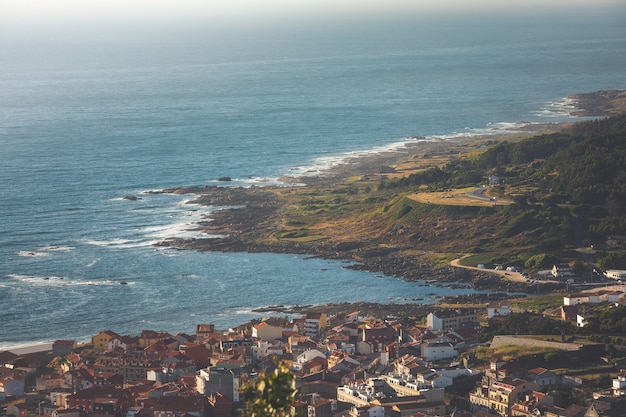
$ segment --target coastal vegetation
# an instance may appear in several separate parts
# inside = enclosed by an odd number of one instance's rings
[[[439,252],[459,251],[480,254],[484,263],[509,263],[532,270],[549,267],[557,261],[573,261],[580,258],[573,248],[602,244],[609,234],[626,234],[625,206],[626,196],[626,144],[622,139],[626,133],[626,115],[580,123],[556,133],[544,134],[514,143],[504,141],[475,156],[456,156],[440,167],[434,167],[402,177],[377,176],[378,186],[374,189],[371,177],[332,189],[320,190],[308,199],[299,189],[281,193],[289,201],[278,238],[299,238],[301,242],[324,239],[339,241],[365,242],[368,246],[385,247],[421,248]],[[608,252],[602,259],[604,265],[621,264],[623,255]],[[466,195],[477,187],[487,186],[490,176],[493,184],[481,190],[488,198],[474,198]]]

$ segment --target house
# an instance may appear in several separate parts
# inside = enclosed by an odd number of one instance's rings
[[[10,373],[0,378],[0,401],[5,401],[9,398],[20,398],[24,397],[25,378],[16,374]]]
[[[106,352],[118,351],[124,353],[129,353],[133,351],[137,348],[138,341],[138,337],[124,336],[117,337],[113,337],[107,344]]]
[[[559,383],[560,379],[555,373],[544,368],[538,367],[527,371],[528,380],[536,383],[543,389],[547,388],[554,387]]]
[[[210,394],[207,401],[211,411],[210,414],[213,417],[231,417],[233,414],[233,401],[229,398],[221,393]]]
[[[511,415],[511,407],[519,400],[523,399],[525,394],[539,390],[538,384],[518,378],[505,377],[499,380],[491,380],[488,386],[480,386],[469,395],[470,402],[473,411],[483,411],[495,413],[501,416],[507,416]]]
[[[207,396],[211,394],[220,393],[226,396],[236,403],[239,402],[239,391],[240,383],[239,376],[232,371],[224,368],[209,367],[209,368],[202,369],[196,373],[196,391],[200,394]]]
[[[93,375],[93,385],[95,386],[112,387],[116,387],[121,388],[124,382],[124,378],[121,374],[117,374],[109,372],[99,372]]]
[[[51,413],[51,417],[80,417],[83,415],[82,414],[81,410],[76,408],[72,409],[64,409],[60,408],[55,410]]]
[[[612,380],[612,386],[613,396],[616,397],[622,397],[626,396],[626,376],[625,374],[621,374]]]
[[[252,331],[252,337],[267,341],[281,339],[283,333],[282,326],[274,326],[264,321],[260,323],[253,326]]]
[[[161,366],[158,361],[151,361],[143,358],[123,357],[118,357],[100,356],[96,361],[94,365],[94,372],[108,372],[123,375],[125,382],[136,380],[141,380],[146,379],[147,372],[151,369],[157,369]]]
[[[133,403],[133,396],[131,390],[112,387],[97,387],[93,387],[79,391],[67,397],[67,402],[70,408],[79,408],[88,414],[98,414],[119,415],[126,411]]]
[[[399,417],[412,416],[418,413],[422,413],[433,416],[441,415],[445,415],[446,410],[445,401],[429,401],[421,396],[409,396],[407,397],[383,398],[376,398],[371,401],[372,405],[378,405],[384,407],[386,411],[385,414],[391,417]]]
[[[58,374],[54,373],[52,374],[46,374],[37,376],[35,380],[35,387],[37,391],[45,391],[66,388],[70,387],[66,383],[65,376]]]
[[[385,346],[397,341],[399,336],[397,330],[391,326],[383,326],[372,328],[363,328],[361,331],[361,341],[366,343],[371,347],[371,351],[368,353],[385,351]],[[364,347],[360,348],[358,343],[357,345],[357,352]],[[393,352],[393,356],[395,357],[395,352]]]
[[[154,417],[173,417],[184,416],[203,417],[208,407],[208,402],[206,398],[200,395],[188,395],[177,394],[173,395],[164,395],[159,398],[153,408],[153,413]]]
[[[106,351],[108,343],[114,338],[121,338],[121,336],[114,332],[110,330],[105,330],[92,337],[92,342],[94,350],[102,352]]]
[[[9,351],[3,351],[1,352],[0,353],[0,366],[2,366],[8,364],[13,364],[13,363],[18,357],[19,356]]]
[[[138,347],[144,349],[149,346],[163,340],[168,339],[173,337],[169,333],[163,332],[158,332],[150,330],[143,330],[139,337],[138,343]]]
[[[569,295],[564,296],[563,303],[564,306],[572,306],[585,303],[589,303],[589,295],[587,294],[567,294]]]
[[[511,313],[510,306],[508,301],[493,301],[488,304],[487,309],[487,316],[489,320],[495,316],[506,316]]]
[[[555,278],[562,278],[573,277],[574,275],[573,270],[568,264],[564,263],[559,263],[561,264],[557,264],[553,265],[552,272],[552,276]]]
[[[72,353],[77,347],[77,342],[73,340],[56,340],[52,346],[53,356],[66,356]]]
[[[181,353],[182,353],[198,367],[200,368],[209,366],[211,363],[212,352],[204,345],[192,344],[188,344],[185,346],[180,348]]]
[[[539,407],[546,406],[553,406],[554,402],[554,397],[542,392],[534,391],[529,394],[525,394],[523,398],[516,401],[511,407],[512,416],[531,417],[537,417]]]
[[[321,331],[326,329],[327,325],[327,318],[326,313],[308,313],[304,318],[304,334],[309,337],[315,338],[319,338],[321,335]]]
[[[612,303],[617,302],[624,297],[624,293],[620,291],[615,291],[601,290],[594,293],[600,298],[600,302],[607,302]]]
[[[307,350],[296,357],[296,363],[301,364],[303,364],[317,358],[320,358],[326,360],[326,355],[323,354],[323,353],[316,349],[309,349]]]
[[[604,272],[604,275],[608,278],[616,280],[626,280],[626,270],[622,270],[610,269]]]
[[[83,367],[78,368],[70,370],[64,374],[65,382],[64,386],[74,389],[80,390],[89,388],[93,386],[93,376],[87,369]]]
[[[561,318],[564,322],[565,321],[575,322],[579,311],[577,306],[575,305],[564,305],[560,307],[561,311]]]
[[[455,358],[458,354],[451,343],[447,342],[433,341],[422,343],[421,348],[421,355],[425,360],[434,362],[445,359]]]
[[[216,332],[213,324],[196,324],[196,330],[195,341],[198,343],[203,344],[207,342],[211,337],[212,334]]]
[[[454,310],[444,310],[437,312],[432,312],[427,315],[427,328],[434,331],[455,329],[461,327],[466,324],[479,321],[479,315],[477,311],[472,309],[456,309]]]

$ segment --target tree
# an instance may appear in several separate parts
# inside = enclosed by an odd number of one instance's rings
[[[281,363],[271,372],[261,371],[257,384],[247,387],[244,391],[244,397],[246,404],[242,417],[293,417],[295,413],[292,406],[294,402],[297,391],[295,387],[295,380],[293,376],[286,365]]]

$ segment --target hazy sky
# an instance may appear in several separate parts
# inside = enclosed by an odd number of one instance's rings
[[[584,6],[603,7],[620,4],[624,0],[103,0],[0,0],[0,20],[14,24],[25,24],[32,22],[64,21],[78,19],[94,19],[171,18],[207,16],[270,16],[311,13],[316,14],[354,13],[406,11],[501,11],[538,10],[561,7],[568,8]]]
[[[626,23],[626,2],[622,0],[0,0],[0,43],[16,40],[44,40],[55,36],[65,40],[82,36],[89,36],[95,33],[99,38],[120,35],[129,28],[142,29],[184,27],[188,19],[233,28],[281,23],[332,21],[339,22],[348,16],[362,16],[379,19],[384,15],[418,15],[422,18],[430,13],[452,15],[463,18],[466,14],[519,13],[570,13],[581,8],[591,11],[601,11],[614,19],[623,16]]]

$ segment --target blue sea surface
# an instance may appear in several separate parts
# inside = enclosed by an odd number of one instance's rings
[[[602,25],[582,19],[574,24],[513,20],[506,22],[457,22],[453,25],[385,21],[377,25],[295,29],[291,32],[208,33],[188,41],[114,42],[35,45],[0,44],[0,306],[0,347],[66,338],[84,341],[105,328],[121,333],[139,333],[142,329],[193,332],[197,323],[211,323],[225,329],[261,315],[250,310],[267,305],[299,305],[357,301],[433,303],[437,296],[467,293],[469,289],[451,289],[348,269],[344,262],[281,254],[203,253],[152,246],[163,238],[200,236],[194,224],[218,208],[186,204],[193,196],[153,194],[147,191],[179,186],[217,184],[217,177],[230,176],[233,186],[275,184],[281,175],[318,174],[349,156],[400,145],[409,136],[452,138],[460,135],[498,133],[517,125],[575,120],[568,94],[626,87],[626,29],[616,21]],[[135,201],[122,198],[128,195],[141,197]]]

